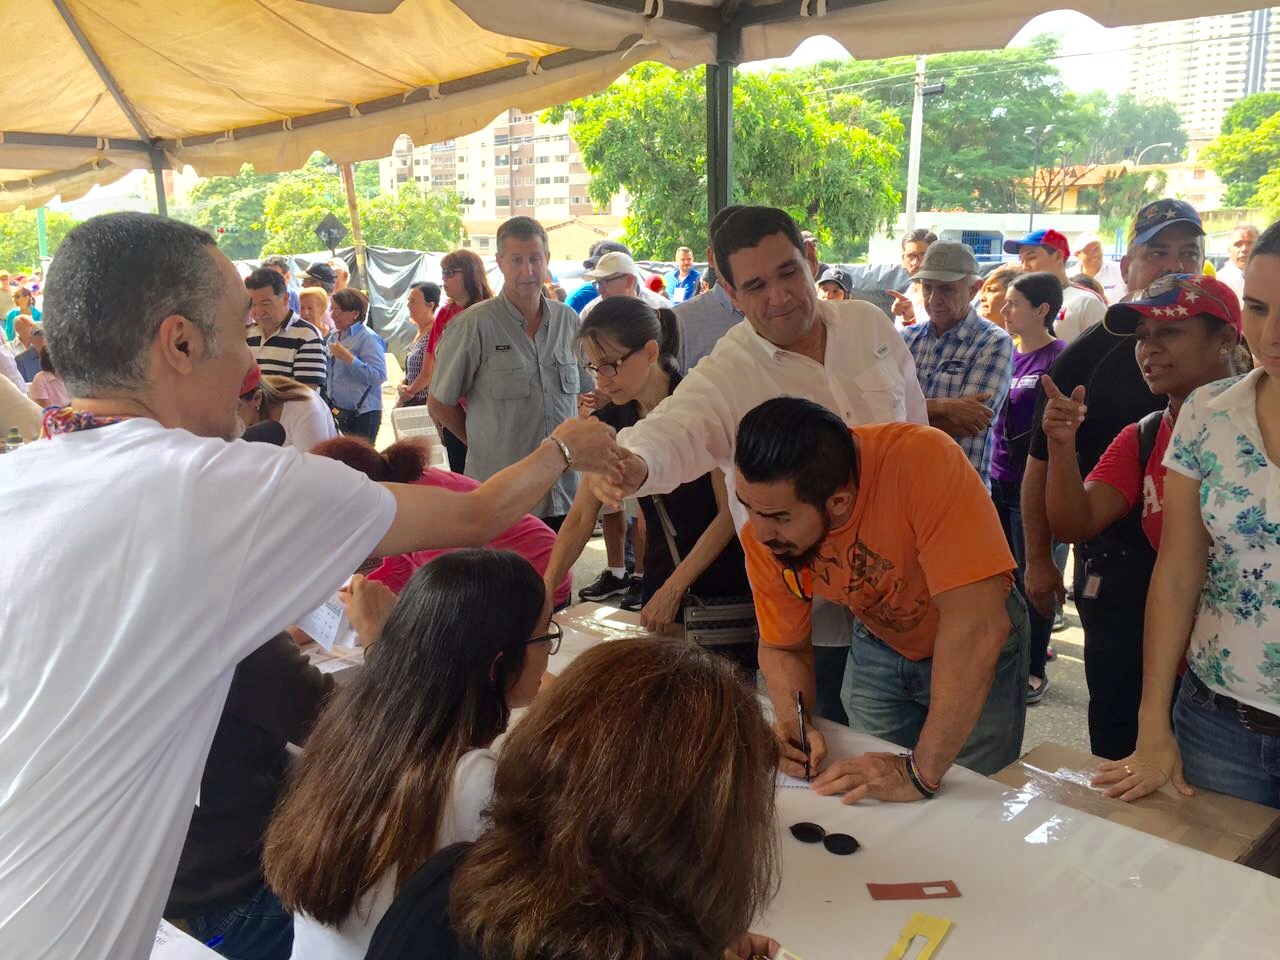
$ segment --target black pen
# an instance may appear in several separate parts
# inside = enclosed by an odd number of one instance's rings
[[[806,729],[806,718],[802,692],[797,690],[796,697],[796,702],[799,725],[800,745],[805,755],[805,778],[807,781],[810,777],[809,748]]]

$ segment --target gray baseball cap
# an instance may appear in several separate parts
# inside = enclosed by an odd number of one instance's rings
[[[928,247],[918,272],[911,277],[913,281],[929,280],[946,283],[959,281],[971,276],[979,275],[980,267],[970,247],[958,241],[950,240],[938,240]]]

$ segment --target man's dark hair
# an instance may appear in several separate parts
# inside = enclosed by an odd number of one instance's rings
[[[714,248],[715,237],[717,233],[727,220],[739,211],[743,209],[743,205],[729,205],[718,211],[709,223],[709,242]]]
[[[1251,260],[1261,255],[1280,256],[1280,221],[1277,221],[1261,233],[1256,241],[1250,256]]]
[[[262,263],[263,268],[278,268],[278,270],[286,274],[290,273],[291,269],[288,261],[284,256],[277,255],[266,258]]]
[[[743,206],[727,218],[713,236],[713,246],[717,268],[722,279],[731,286],[735,285],[729,261],[730,254],[757,246],[767,237],[781,233],[803,254],[804,244],[798,224],[784,211],[777,208],[758,206]]]
[[[416,282],[411,285],[411,289],[417,289],[421,291],[426,302],[429,303],[439,305],[441,297],[441,289],[440,285],[429,281],[424,282]]]
[[[835,413],[811,401],[793,397],[781,397],[764,402],[745,415],[738,426],[734,463],[746,481],[754,483],[793,482],[797,499],[821,510],[836,491],[856,478],[856,456],[849,428]]]
[[[501,255],[505,240],[509,237],[524,240],[537,238],[541,241],[544,251],[549,252],[549,241],[546,231],[535,218],[524,216],[516,216],[507,220],[499,226],[496,236],[496,244],[497,252]]]
[[[927,246],[931,245],[938,240],[937,235],[931,231],[925,228],[917,228],[904,236],[901,242],[901,250],[905,252],[905,249],[908,243],[919,242],[924,242]]]
[[[288,289],[284,279],[278,272],[267,267],[261,267],[252,271],[245,281],[246,290],[258,290],[270,287],[275,295],[282,296],[286,294]]]
[[[144,213],[122,212],[96,216],[75,227],[64,239],[49,270],[44,303],[44,321],[51,351],[70,393],[81,398],[101,397],[115,391],[132,392],[142,388],[147,382],[149,350],[164,317],[177,314],[189,319],[205,338],[213,356],[219,348],[215,313],[224,294],[223,278],[211,253],[217,246],[210,234],[182,222]]]

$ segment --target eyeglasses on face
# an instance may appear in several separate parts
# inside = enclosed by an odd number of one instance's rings
[[[442,277],[445,279],[449,279],[455,275],[462,273],[462,268],[453,267],[451,268],[446,268],[442,270]]]
[[[549,624],[549,632],[530,638],[525,644],[530,645],[541,643],[548,643],[548,655],[555,655],[558,651],[562,642],[563,634],[562,629],[559,624],[552,620]]]
[[[813,598],[804,581],[803,571],[789,565],[783,565],[781,574],[783,582],[790,594],[794,597],[805,602],[810,602]]]
[[[638,349],[633,349],[620,356],[617,360],[604,362],[597,364],[587,363],[583,365],[591,374],[613,380],[618,374],[621,366],[625,361],[638,352]]]

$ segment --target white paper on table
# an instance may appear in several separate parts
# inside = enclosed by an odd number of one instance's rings
[[[220,956],[196,939],[182,932],[167,921],[162,919],[157,930],[150,960],[208,960]]]
[[[325,650],[329,652],[336,643],[346,646],[356,646],[356,634],[347,617],[345,607],[338,594],[336,594],[314,611],[299,620],[296,625],[303,630]]]
[[[782,788],[799,789],[811,789],[811,781],[806,780],[788,775],[781,771],[777,771],[777,786]]]
[[[336,673],[340,671],[357,665],[356,662],[340,658],[331,658],[315,665],[321,674],[325,674]]]

